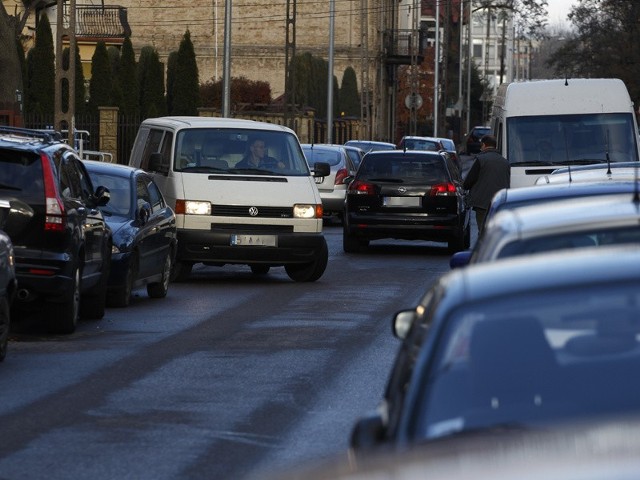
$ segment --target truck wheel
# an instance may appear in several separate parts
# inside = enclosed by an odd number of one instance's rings
[[[323,241],[323,245],[318,253],[317,257],[313,262],[306,264],[291,264],[285,266],[285,271],[291,279],[297,282],[312,282],[317,280],[321,277],[325,270],[328,262],[328,250],[326,241]]]

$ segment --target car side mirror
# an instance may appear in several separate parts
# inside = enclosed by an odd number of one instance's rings
[[[416,321],[417,315],[415,308],[410,310],[403,310],[395,314],[392,321],[392,332],[395,337],[402,340],[405,339],[412,325]]]
[[[110,200],[110,192],[108,188],[103,186],[98,186],[94,194],[95,202],[98,207],[106,205]]]
[[[313,176],[316,177],[324,177],[329,176],[330,172],[330,166],[328,163],[324,162],[316,162],[313,167]]]
[[[151,206],[148,202],[144,202],[143,204],[139,206],[137,216],[137,218],[141,225],[145,225],[148,221],[151,216],[152,211],[151,210]]]
[[[381,414],[376,412],[359,419],[356,423],[351,433],[350,442],[350,447],[356,450],[371,448],[381,444],[385,433],[385,426]]]
[[[472,250],[464,250],[466,251],[455,252],[450,258],[449,264],[451,269],[460,268],[465,266],[469,264],[472,253]]]

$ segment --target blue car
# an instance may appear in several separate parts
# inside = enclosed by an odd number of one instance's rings
[[[112,260],[107,292],[107,306],[123,307],[129,305],[133,289],[145,286],[150,298],[162,298],[166,296],[168,289],[177,246],[176,220],[174,212],[166,203],[159,189],[150,176],[142,170],[123,165],[95,161],[83,160],[92,180],[109,189],[111,199],[101,209],[112,232],[113,239]]]

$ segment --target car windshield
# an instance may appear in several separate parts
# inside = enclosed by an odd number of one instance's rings
[[[420,398],[414,410],[414,435],[416,439],[429,439],[474,430],[506,426],[534,426],[550,421],[626,412],[640,408],[640,382],[636,379],[640,368],[640,280],[601,285],[569,287],[552,291],[531,291],[514,295],[504,295],[481,303],[469,304],[452,313],[439,340],[435,360],[423,379]]]
[[[414,181],[420,183],[431,184],[441,182],[448,182],[449,178],[445,165],[445,159],[436,155],[432,156],[396,155],[378,155],[369,154],[364,159],[358,171],[357,180],[394,180],[401,179],[405,181]]]
[[[309,176],[310,171],[297,139],[293,134],[281,131],[269,131],[223,128],[182,129],[177,136],[174,170],[187,173],[228,174],[286,175],[291,176]]]
[[[304,155],[309,165],[312,165],[317,162],[325,162],[332,166],[338,165],[342,163],[342,154],[341,150],[335,149],[330,149],[314,146],[303,146]]]

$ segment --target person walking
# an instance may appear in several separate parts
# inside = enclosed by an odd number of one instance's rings
[[[463,183],[463,188],[468,191],[467,196],[467,203],[475,212],[478,234],[482,231],[491,201],[495,193],[502,188],[510,188],[510,163],[496,150],[496,138],[491,135],[485,135],[481,139],[480,153],[476,155],[473,163]]]

